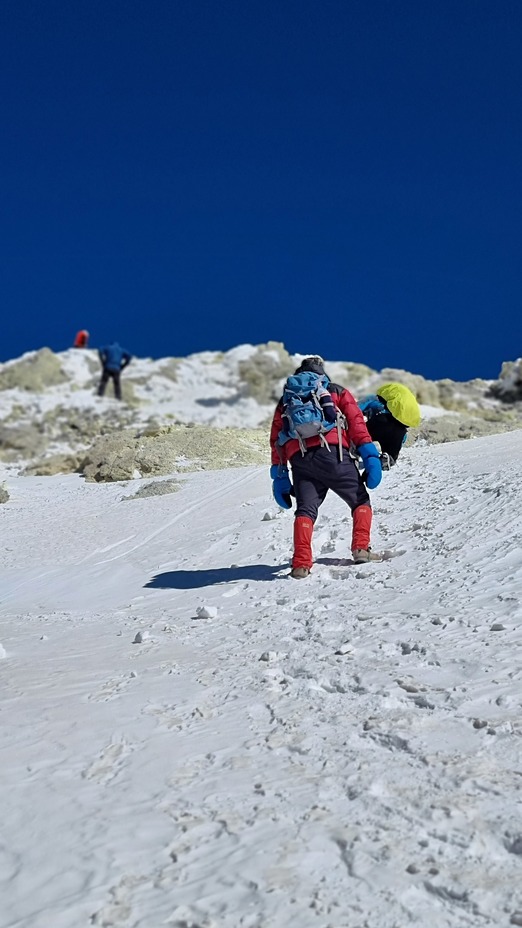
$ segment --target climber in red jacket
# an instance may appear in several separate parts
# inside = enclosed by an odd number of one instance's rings
[[[373,489],[379,484],[382,474],[379,452],[370,437],[363,415],[351,393],[340,385],[332,383],[325,373],[323,359],[313,356],[304,359],[289,381],[299,380],[297,375],[314,374],[314,405],[319,404],[322,410],[323,422],[318,433],[302,438],[303,430],[296,432],[292,424],[286,389],[276,407],[271,428],[270,439],[272,458],[271,475],[275,500],[283,508],[291,508],[291,493],[296,499],[294,530],[294,547],[291,576],[296,579],[307,578],[312,567],[312,535],[319,508],[330,489],[350,506],[353,518],[352,541],[352,557],[357,564],[380,558],[371,552],[370,541],[372,511],[367,488]],[[351,445],[362,459],[365,470],[362,476],[350,451]],[[287,467],[291,467],[292,481]]]
[[[89,339],[89,333],[86,329],[78,330],[74,340],[73,347],[78,348],[87,348]]]

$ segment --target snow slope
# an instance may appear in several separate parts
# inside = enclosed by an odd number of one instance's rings
[[[522,592],[522,436],[521,431],[463,442],[408,449],[372,496],[375,512],[374,547],[398,556],[359,567],[349,562],[350,518],[342,503],[330,495],[322,508],[315,535],[316,566],[307,582],[287,578],[293,517],[274,506],[265,467],[183,474],[179,493],[129,501],[138,484],[86,485],[79,476],[8,479],[10,502],[1,507],[0,627],[2,824],[0,847],[0,928],[161,928],[382,928],[522,925],[522,791],[521,648]]]

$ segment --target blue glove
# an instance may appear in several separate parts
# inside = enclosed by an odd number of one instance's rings
[[[358,453],[362,459],[365,472],[363,478],[368,489],[375,489],[381,481],[382,475],[382,467],[379,453],[373,442],[361,444],[357,449]]]
[[[273,482],[273,496],[276,502],[281,508],[286,509],[292,508],[291,495],[293,488],[289,476],[288,468],[283,465],[272,465],[270,469],[270,477]]]

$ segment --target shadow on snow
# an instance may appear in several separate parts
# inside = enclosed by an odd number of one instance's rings
[[[214,585],[246,580],[263,581],[273,580],[283,576],[281,565],[276,565],[256,564],[258,565],[235,566],[227,568],[219,568],[204,570],[178,570],[161,573],[153,577],[145,584],[144,588],[155,589],[194,589]]]

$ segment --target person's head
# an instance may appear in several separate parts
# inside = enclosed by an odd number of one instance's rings
[[[324,367],[324,360],[318,355],[305,356],[294,373],[297,374],[304,372],[310,372],[322,375],[326,374]]]

